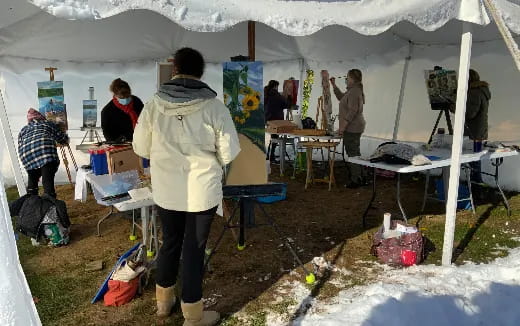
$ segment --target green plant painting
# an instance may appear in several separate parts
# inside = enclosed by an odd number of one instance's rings
[[[229,109],[238,132],[246,136],[265,153],[265,121],[263,101],[263,67],[262,62],[225,62],[223,65],[223,83],[224,103]]]

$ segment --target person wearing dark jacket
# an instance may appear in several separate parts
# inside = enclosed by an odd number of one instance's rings
[[[284,109],[288,108],[289,103],[287,99],[278,92],[279,81],[274,80],[270,80],[267,86],[264,87],[264,96],[265,118],[266,122],[274,120],[284,120]],[[274,152],[275,154],[276,143],[273,142],[271,145],[270,152],[266,158],[272,161],[275,157]],[[271,138],[275,139],[279,138],[278,135],[271,135]]]
[[[465,134],[479,146],[474,146],[477,151],[477,147],[481,147],[482,142],[488,139],[488,112],[489,102],[491,98],[491,94],[488,83],[480,80],[480,77],[477,71],[470,69],[469,75],[466,107],[465,122]],[[479,184],[483,182],[481,174],[481,163],[479,161],[471,163],[471,179]],[[475,189],[478,197],[479,197],[479,189]]]
[[[31,107],[27,114],[28,123],[20,132],[18,138],[18,151],[20,159],[28,174],[28,184],[27,191],[29,194],[38,195],[38,187],[39,179],[42,178],[42,182],[45,194],[55,198],[56,194],[54,186],[54,178],[59,166],[59,160],[56,143],[67,144],[70,138],[54,123],[47,120],[41,113]]]
[[[127,82],[118,78],[113,81],[110,86],[110,90],[113,94],[112,100],[102,109],[101,116],[101,127],[106,141],[111,142],[123,142],[132,141],[133,137],[133,132],[139,116],[144,106],[142,102],[138,97],[131,94],[131,88]]]
[[[480,77],[477,71],[470,69],[469,72],[469,76],[466,108],[465,121],[466,127],[465,134],[471,139],[475,141],[483,141],[488,139],[488,110],[489,102],[491,98],[491,94],[488,83],[480,80]]]

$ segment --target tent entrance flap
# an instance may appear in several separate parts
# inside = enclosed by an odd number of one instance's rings
[[[22,196],[26,194],[26,189],[19,160],[17,154],[8,118],[7,111],[4,100],[3,90],[0,86],[0,126],[5,143],[8,153],[11,165],[18,191],[19,195]],[[0,78],[0,82],[4,81]]]

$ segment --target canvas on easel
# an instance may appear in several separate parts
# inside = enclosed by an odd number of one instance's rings
[[[96,127],[97,121],[97,100],[83,100],[83,127],[86,128],[92,128]]]
[[[452,70],[437,69],[433,70],[425,70],[425,79],[431,108],[435,110],[440,109],[444,109],[451,104],[455,103],[457,90],[457,78],[456,71]]]
[[[55,123],[66,133],[68,126],[66,110],[64,102],[63,81],[52,81],[37,82],[38,92],[39,112],[43,114],[46,118],[46,119]]]
[[[224,102],[230,112],[239,136],[241,151],[237,157],[230,165],[226,178],[226,185],[242,185],[265,184],[267,180],[265,145],[265,120],[263,102],[263,66],[261,62],[241,61],[243,62],[223,62],[223,78]]]

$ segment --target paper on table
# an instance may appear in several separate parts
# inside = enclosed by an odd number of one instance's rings
[[[133,189],[128,191],[129,194],[132,199],[136,201],[141,200],[145,200],[150,199],[152,198],[152,194],[149,188],[148,187],[144,187],[144,188]]]

